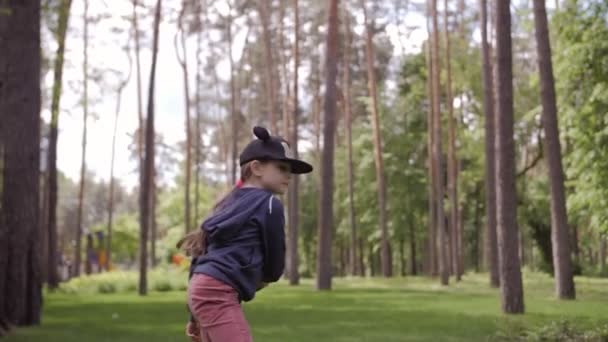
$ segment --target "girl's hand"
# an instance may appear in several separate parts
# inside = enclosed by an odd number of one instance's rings
[[[188,322],[186,328],[186,335],[190,338],[192,342],[201,342],[200,331],[198,324],[195,322]]]
[[[258,291],[268,286],[268,283],[264,282],[261,282],[257,289],[255,290]]]

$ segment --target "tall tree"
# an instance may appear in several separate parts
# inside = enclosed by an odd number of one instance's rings
[[[264,71],[267,102],[267,110],[269,114],[269,118],[271,130],[275,135],[277,131],[278,133],[275,103],[276,86],[276,82],[274,78],[273,71],[274,64],[273,64],[272,41],[270,23],[272,17],[271,12],[270,0],[258,0],[257,3],[260,14],[260,17],[263,31],[264,47],[264,53],[266,62],[264,65]]]
[[[487,0],[480,0],[480,11],[483,67],[482,69],[483,79],[483,104],[485,120],[485,174],[486,228],[486,250],[490,279],[490,286],[499,288],[498,253],[496,226],[496,168],[495,145],[495,113],[493,72],[490,57],[490,49],[488,41],[488,35],[487,24],[488,20],[487,13]]]
[[[114,187],[115,183],[114,174],[115,152],[116,144],[116,136],[118,125],[118,120],[121,108],[121,104],[122,94],[130,79],[132,71],[132,61],[128,44],[125,50],[128,58],[129,66],[128,72],[126,77],[120,81],[116,89],[116,101],[115,114],[112,138],[112,143],[110,167],[109,192],[108,199],[108,212],[107,233],[105,250],[106,258],[105,266],[108,272],[111,268],[112,253],[111,255],[112,245],[113,222],[114,206]]]
[[[76,277],[80,276],[82,248],[83,213],[85,184],[86,162],[87,132],[88,112],[88,28],[89,22],[88,18],[89,0],[84,0],[84,4],[83,25],[84,29],[83,36],[83,97],[82,101],[83,107],[83,127],[81,151],[81,162],[80,179],[77,216],[75,243],[76,241],[73,269],[73,276]],[[91,274],[89,254],[86,250],[87,265],[86,270],[86,274]]]
[[[228,2],[229,8],[229,12],[226,19],[227,21],[227,37],[230,73],[230,96],[231,128],[231,134],[232,138],[230,158],[231,172],[231,184],[236,184],[237,161],[238,153],[237,147],[238,143],[238,125],[236,103],[236,82],[234,70],[233,47],[233,16],[232,11],[233,9],[230,1]]]
[[[351,96],[350,56],[351,46],[352,42],[349,12],[346,5],[344,6],[343,15],[343,19],[345,35],[343,58],[343,76],[344,102],[344,119],[346,138],[346,144],[348,160],[347,170],[348,178],[349,208],[350,238],[349,259],[350,275],[360,275],[357,259],[357,234],[355,214],[354,195],[353,149],[352,148],[352,119]]]
[[[376,177],[378,185],[379,220],[381,239],[381,264],[383,276],[388,277],[392,277],[391,249],[388,235],[386,182],[385,178],[384,163],[382,155],[383,148],[382,143],[382,137],[378,106],[376,78],[374,66],[375,55],[373,41],[373,27],[368,21],[368,17],[365,2],[361,2],[364,15],[364,22],[366,30],[366,55],[367,65],[368,87],[372,103],[371,104],[372,124],[376,173]]]
[[[435,160],[433,156],[434,137],[433,130],[434,115],[433,96],[433,65],[431,59],[432,50],[431,43],[431,33],[430,20],[431,14],[430,5],[430,1],[427,0],[427,13],[426,24],[427,34],[429,38],[426,43],[425,56],[427,70],[426,87],[427,94],[429,101],[427,108],[427,154],[428,176],[428,244],[427,252],[428,270],[428,274],[432,276],[437,276],[437,251],[436,236],[437,228],[436,221],[437,217],[436,213],[435,184]]]
[[[140,54],[140,41],[139,18],[137,11],[139,4],[139,0],[132,0],[132,24],[135,52],[136,75],[137,79],[136,81],[138,122],[137,137],[137,149],[139,176],[140,185],[144,184],[143,178],[144,168],[144,140],[145,136],[144,129],[143,104],[142,95],[141,65]],[[150,223],[151,230],[150,248],[152,260],[155,260],[155,238],[156,234],[154,221]],[[152,211],[154,212],[154,203],[152,203]],[[154,214],[149,216],[153,218]],[[152,201],[156,201],[154,197]]]
[[[333,201],[334,179],[334,159],[335,121],[337,106],[337,91],[336,86],[339,38],[338,33],[338,0],[329,0],[328,5],[328,25],[326,43],[325,68],[325,90],[324,107],[323,148],[321,170],[322,177],[321,182],[320,221],[318,238],[317,263],[317,282],[316,286],[318,290],[331,290],[332,269],[331,265],[333,230]]]
[[[290,117],[289,113],[291,93],[290,83],[288,71],[288,56],[285,44],[285,1],[281,1],[279,6],[279,51],[280,49],[279,57],[281,69],[284,93],[282,97],[282,119],[283,123],[282,136],[289,137]],[[285,271],[289,272],[288,267]]]
[[[437,9],[437,0],[431,0],[431,15],[432,21],[431,52],[433,100],[432,102],[434,115],[433,126],[433,154],[435,162],[434,169],[435,180],[434,185],[434,193],[436,201],[436,223],[439,237],[438,262],[440,279],[441,285],[448,285],[449,281],[448,266],[448,256],[446,252],[447,247],[446,242],[445,217],[443,202],[444,194],[442,159],[441,128],[440,89],[439,50],[439,31]]]
[[[199,217],[200,187],[202,142],[201,131],[201,122],[202,110],[201,103],[202,61],[203,18],[203,5],[206,9],[206,3],[202,5],[200,1],[196,3],[197,13],[196,23],[198,28],[196,37],[197,39],[196,60],[195,93],[195,101],[196,105],[195,110],[196,114],[195,129],[195,177],[194,175],[195,183],[194,214],[195,225],[198,224]],[[153,254],[152,259],[153,261],[155,259]]]
[[[57,146],[60,106],[60,102],[62,91],[62,81],[66,38],[72,0],[62,0],[59,6],[59,11],[58,28],[56,37],[57,43],[57,50],[54,65],[54,76],[51,107],[51,120],[49,136],[49,143],[47,157],[47,189],[46,193],[48,197],[48,213],[44,216],[47,220],[48,238],[47,274],[48,278],[47,280],[49,288],[53,289],[58,286],[59,281],[58,268],[57,219]]]
[[[547,160],[550,183],[551,201],[551,234],[553,261],[555,276],[555,288],[557,297],[561,299],[575,299],[575,293],[571,257],[570,243],[564,186],[564,178],[557,113],[555,86],[551,56],[551,50],[546,13],[545,2],[540,0],[533,0],[536,38],[542,102],[542,121],[544,132],[544,149]]]
[[[141,75],[140,46],[140,38],[137,8],[138,4],[138,0],[132,0],[133,9],[132,16],[133,33],[135,53],[137,96],[138,125],[137,144],[138,160],[140,183],[142,182],[143,172],[143,146],[144,142],[143,121],[142,86]]]
[[[143,179],[143,184],[140,185],[141,194],[140,199],[141,210],[140,215],[140,258],[139,295],[147,295],[147,260],[148,256],[147,249],[149,227],[154,219],[150,217],[153,213],[152,208],[154,193],[152,193],[155,173],[154,170],[155,151],[154,146],[154,94],[156,69],[158,50],[159,30],[161,18],[161,12],[162,0],[157,0],[154,19],[154,31],[152,53],[152,60],[148,91],[148,101],[145,138],[145,153]]]
[[[186,137],[185,156],[186,163],[185,166],[184,207],[185,235],[189,232],[192,227],[191,222],[191,207],[190,196],[191,174],[191,124],[191,106],[189,86],[189,77],[186,44],[186,33],[184,29],[184,17],[187,5],[187,1],[183,0],[182,5],[178,19],[178,29],[175,36],[174,41],[175,52],[183,74],[185,113],[185,133]]]
[[[40,127],[41,92],[40,87],[41,50],[40,25],[40,1],[4,2],[0,16],[0,40],[2,44],[0,60],[0,111],[2,118],[0,129],[0,306],[0,338],[10,325],[32,325],[40,323],[42,299],[42,282],[40,269],[41,227],[39,223]]]
[[[460,269],[462,254],[460,248],[462,245],[458,216],[459,217],[458,193],[457,189],[458,175],[456,153],[456,127],[453,106],[451,62],[450,52],[451,54],[449,23],[449,13],[448,0],[444,0],[444,29],[446,68],[447,81],[446,82],[446,98],[448,113],[448,195],[450,203],[449,225],[450,237],[450,241],[452,248],[452,256],[451,254],[452,267],[457,281],[461,280],[462,270]]]
[[[502,310],[506,313],[523,313],[524,307],[523,289],[518,247],[517,203],[516,198],[515,169],[515,147],[513,135],[514,124],[513,109],[513,85],[511,24],[510,1],[495,1],[496,26],[497,86],[496,150],[497,154],[496,174],[497,186],[497,222],[500,279],[502,299]]]
[[[299,274],[298,270],[299,266],[298,253],[298,233],[299,215],[298,196],[299,180],[297,176],[292,179],[288,193],[288,214],[289,222],[288,257],[289,281],[291,285],[295,285],[299,284]],[[294,48],[293,55],[294,78],[293,89],[292,124],[289,138],[294,157],[298,159],[298,111],[299,107],[298,96],[298,81],[299,59],[299,7],[298,0],[293,0],[294,14]]]

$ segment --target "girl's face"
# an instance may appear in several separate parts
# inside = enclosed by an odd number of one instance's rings
[[[276,194],[283,194],[287,191],[290,179],[291,179],[291,167],[288,163],[280,161],[272,161],[264,162],[254,161],[252,165],[252,172],[256,177],[259,180],[260,186],[271,191]]]

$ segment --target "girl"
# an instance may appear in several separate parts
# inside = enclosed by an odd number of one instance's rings
[[[241,301],[249,301],[254,298],[256,292],[271,282],[276,282],[283,274],[285,254],[284,211],[282,203],[272,195],[286,192],[292,174],[310,173],[313,169],[312,165],[291,157],[287,143],[282,138],[271,136],[263,127],[255,127],[253,131],[257,138],[248,144],[240,155],[241,177],[235,188],[215,206],[212,215],[204,221],[199,232],[188,235],[178,244],[192,256],[188,294],[188,305],[193,317],[187,326],[186,333],[194,341],[213,342],[252,342],[251,332],[240,305]]]

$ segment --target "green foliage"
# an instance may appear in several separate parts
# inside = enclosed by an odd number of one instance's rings
[[[596,1],[582,2],[568,1],[563,11],[556,15],[554,26],[557,31],[557,42],[556,67],[559,107],[562,113],[561,122],[566,143],[566,171],[570,190],[568,198],[569,211],[574,224],[592,227],[595,232],[608,232],[608,144],[608,65],[605,58],[608,54],[608,27],[607,23],[608,5],[605,1]]]
[[[599,325],[592,328],[587,328],[583,329],[573,322],[566,320],[554,321],[546,325],[531,329],[526,329],[526,327],[520,324],[514,324],[508,325],[494,336],[493,341],[529,341],[533,342],[552,341],[575,342],[585,342],[608,341],[608,325]]]
[[[122,263],[133,264],[135,261],[137,256],[139,245],[139,223],[138,218],[135,213],[123,214],[114,218],[112,238],[112,264]],[[100,223],[92,228],[92,231],[107,231],[107,223]]]
[[[115,285],[111,283],[103,282],[98,284],[98,293],[103,294],[115,293],[117,290]]]
[[[136,272],[118,271],[113,271],[87,276],[82,276],[78,278],[73,278],[67,282],[61,283],[58,292],[63,293],[70,294],[89,295],[97,293],[101,294],[120,293],[129,293],[136,292],[138,287],[138,275]],[[148,272],[148,280],[149,288],[159,292],[163,292],[177,290],[186,290],[188,281],[188,272],[186,268],[173,266],[160,266]]]

